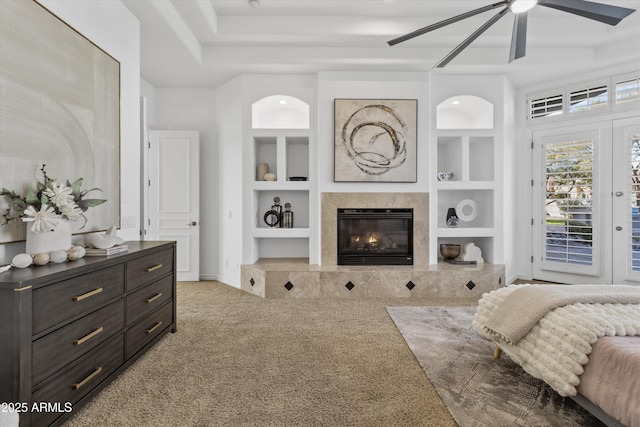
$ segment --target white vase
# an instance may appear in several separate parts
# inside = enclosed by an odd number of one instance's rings
[[[72,234],[70,221],[65,219],[60,219],[54,229],[48,232],[34,233],[31,229],[31,223],[27,223],[26,236],[26,253],[32,255],[39,253],[48,253],[59,249],[67,250],[71,248]]]
[[[256,181],[263,181],[265,180],[264,176],[268,173],[269,173],[269,165],[266,163],[259,163],[257,169]]]

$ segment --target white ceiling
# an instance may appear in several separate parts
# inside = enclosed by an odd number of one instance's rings
[[[250,7],[247,0],[121,0],[141,22],[141,73],[143,78],[156,87],[216,87],[242,73],[316,73],[320,71],[431,71],[434,65],[500,9],[487,12],[392,47],[386,45],[388,40],[441,20],[490,4],[497,0],[262,0],[259,8]],[[508,64],[508,58],[514,16],[509,13],[483,34],[443,69],[435,69],[433,73],[488,74],[505,74],[518,87],[632,62],[640,69],[640,0],[602,0],[601,2],[638,10],[615,27],[538,5],[529,13],[526,57]]]

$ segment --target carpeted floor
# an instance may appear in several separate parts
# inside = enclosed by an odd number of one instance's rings
[[[178,286],[178,333],[168,335],[65,424],[69,427],[108,426],[293,426],[456,426],[453,419],[386,311],[385,306],[400,305],[437,306],[461,304],[460,300],[276,300],[262,299],[216,282],[180,282]]]
[[[592,427],[604,425],[570,399],[561,397],[543,382],[530,376],[504,354],[499,360],[492,359],[494,345],[477,334],[470,325],[476,308],[470,307],[387,307],[388,311],[421,365],[460,427],[477,426],[503,427],[520,426],[568,426]]]

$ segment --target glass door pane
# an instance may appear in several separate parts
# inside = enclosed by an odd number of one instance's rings
[[[545,178],[546,198],[545,230],[546,234],[544,260],[553,262],[586,266],[593,266],[593,181],[594,163],[593,140],[570,140],[545,144]]]
[[[640,117],[618,120],[614,121],[613,152],[613,196],[612,205],[613,219],[613,242],[612,261],[614,266],[613,271],[613,282],[624,284],[640,284],[640,278],[640,121]]]
[[[630,196],[631,202],[627,210],[629,221],[631,224],[631,238],[627,245],[630,253],[632,262],[630,266],[632,271],[636,272],[640,271],[640,215],[639,211],[640,205],[640,133],[631,135],[630,141],[631,149],[631,163]]]

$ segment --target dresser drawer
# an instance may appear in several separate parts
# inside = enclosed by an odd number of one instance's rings
[[[173,277],[169,276],[143,288],[127,296],[127,325],[130,325],[173,298]]]
[[[96,348],[80,359],[78,363],[63,371],[53,380],[34,392],[32,399],[34,403],[43,403],[56,404],[63,411],[68,410],[68,404],[73,405],[115,371],[124,363],[124,334],[120,333]],[[32,412],[32,425],[37,426],[47,425],[60,416],[61,412]]]
[[[127,359],[136,353],[168,327],[174,321],[173,314],[173,303],[169,302],[161,308],[140,321],[138,324],[128,329],[126,341],[126,355]]]
[[[127,291],[131,290],[152,282],[165,275],[173,271],[174,253],[172,249],[168,249],[159,252],[141,257],[127,262],[126,273],[127,286]]]
[[[115,334],[122,331],[124,327],[124,299],[121,299],[33,342],[32,347],[32,377],[33,385],[37,386],[40,382],[75,359],[89,351]]]
[[[46,286],[33,290],[33,335],[41,332],[52,326],[85,312],[90,312],[105,302],[114,298],[124,293],[124,265],[116,265]]]

